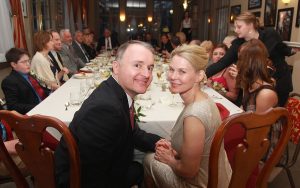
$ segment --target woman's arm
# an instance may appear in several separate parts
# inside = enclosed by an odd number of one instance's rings
[[[205,129],[202,123],[198,118],[194,117],[188,117],[184,119],[183,134],[183,141],[179,157],[172,149],[169,150],[162,147],[158,147],[156,151],[155,158],[160,161],[167,164],[171,167],[175,174],[182,177],[187,178],[191,178],[195,176],[199,169],[202,154],[205,142]]]
[[[206,69],[206,73],[207,77],[210,77],[214,75],[219,72],[225,68],[230,66],[231,64],[236,62],[238,58],[238,50],[240,46],[244,41],[243,39],[235,39],[232,43],[231,47],[230,47],[226,53],[218,62],[211,65]]]
[[[276,106],[278,102],[278,98],[276,92],[270,89],[263,89],[257,94],[256,101],[256,112],[264,112],[270,108],[274,107]]]
[[[228,90],[225,95],[229,100],[234,101],[236,100],[239,92],[239,90],[240,89],[236,88],[236,81],[235,77],[231,76],[229,71],[230,71],[229,67],[225,72],[224,75],[223,75],[226,80],[227,85],[228,89]]]

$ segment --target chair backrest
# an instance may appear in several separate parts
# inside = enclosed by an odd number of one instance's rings
[[[62,122],[55,118],[47,116],[37,115],[30,116],[22,115],[14,111],[1,110],[0,113],[0,120],[5,120],[14,130],[20,142],[15,147],[18,154],[26,166],[28,170],[34,178],[35,187],[51,188],[55,187],[55,177],[54,156],[54,152],[43,143],[42,139],[47,127],[52,127],[61,133],[67,145],[70,161],[70,188],[80,188],[80,165],[79,152],[75,141],[67,126]],[[2,141],[0,145],[1,150],[0,155],[11,174],[18,187],[27,187],[25,180],[16,166],[12,161]]]
[[[232,115],[224,120],[216,132],[211,146],[209,162],[209,173],[208,188],[218,188],[218,173],[219,152],[223,142],[224,136],[231,126],[239,124],[245,129],[245,137],[243,142],[238,145],[234,157],[232,167],[232,175],[229,187],[234,188],[246,187],[248,179],[268,150],[270,143],[268,138],[268,134],[272,125],[280,119],[282,122],[282,131],[277,144],[272,153],[258,174],[258,178],[256,183],[256,187],[263,188],[267,188],[267,181],[273,168],[278,162],[288,142],[291,130],[291,127],[286,108],[277,107],[269,110],[263,113],[248,112]]]

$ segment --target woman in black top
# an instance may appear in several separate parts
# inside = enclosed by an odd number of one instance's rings
[[[238,51],[240,47],[243,43],[252,39],[258,39],[263,42],[267,49],[269,54],[269,58],[272,62],[274,67],[275,67],[273,76],[276,81],[276,85],[275,89],[279,98],[279,105],[284,106],[289,94],[289,92],[293,90],[291,73],[287,64],[285,60],[285,56],[290,56],[296,53],[296,50],[289,47],[283,43],[280,36],[274,29],[270,28],[260,28],[259,23],[256,17],[250,12],[244,12],[238,16],[235,21],[235,31],[237,34],[238,38],[233,41],[231,46],[227,52],[224,56],[219,62],[214,64],[207,68],[206,73],[208,78],[213,75],[237,61],[238,57]]]

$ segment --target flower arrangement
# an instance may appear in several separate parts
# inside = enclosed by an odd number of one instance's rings
[[[146,115],[142,113],[141,112],[142,107],[140,105],[136,110],[135,108],[134,118],[137,122],[141,122],[140,117],[145,117]]]
[[[224,87],[222,83],[217,82],[213,82],[212,84],[212,88],[218,92],[223,95],[225,95],[227,91]]]

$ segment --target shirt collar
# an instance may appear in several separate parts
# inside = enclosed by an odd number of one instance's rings
[[[125,92],[127,97],[128,103],[129,108],[130,108],[133,102],[133,99]],[[112,78],[119,84],[117,79],[112,75]]]

